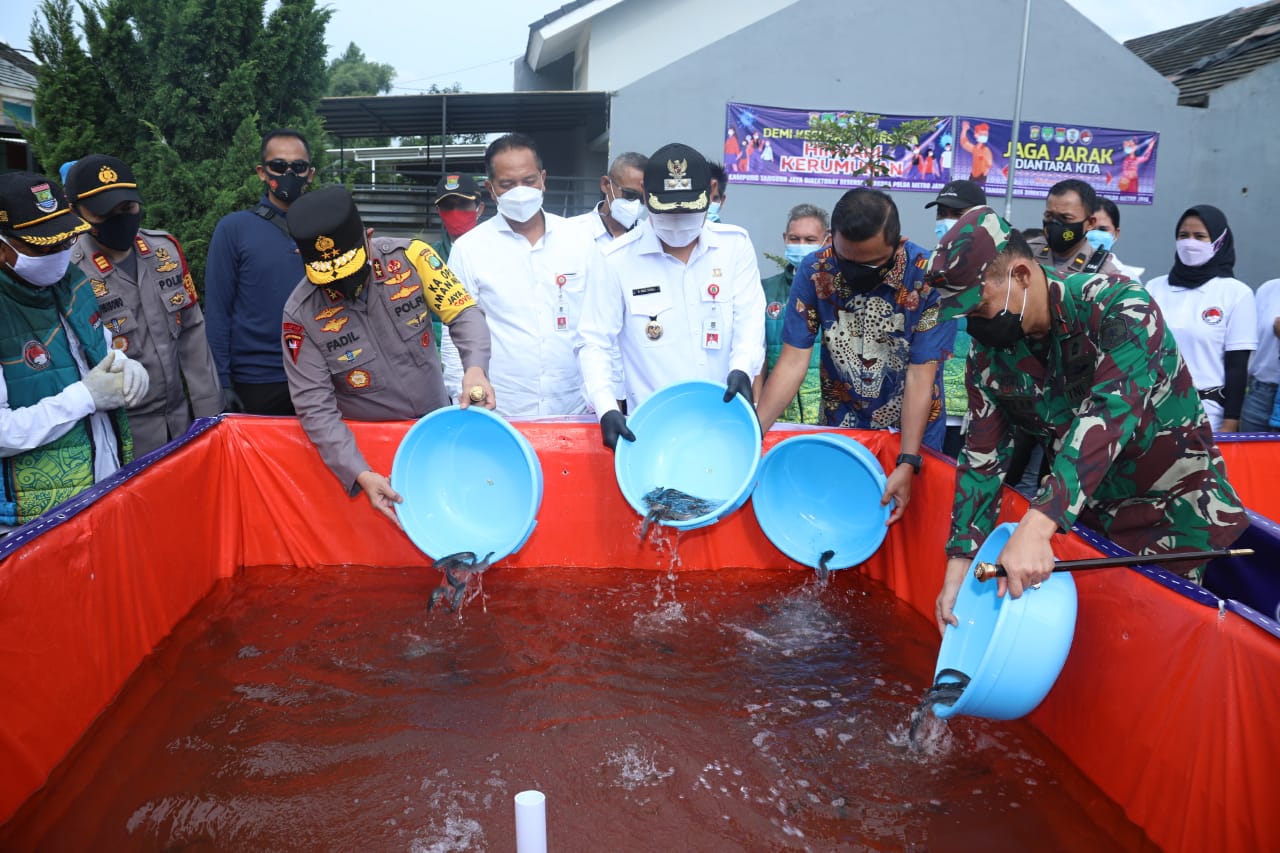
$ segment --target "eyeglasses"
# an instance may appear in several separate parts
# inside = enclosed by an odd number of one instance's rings
[[[304,175],[310,170],[312,165],[309,161],[300,159],[292,161],[286,161],[283,159],[273,159],[263,163],[264,167],[276,174],[283,174],[287,171],[291,171],[298,175]]]

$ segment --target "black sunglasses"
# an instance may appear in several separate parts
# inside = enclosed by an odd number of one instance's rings
[[[300,159],[289,162],[282,159],[273,159],[263,163],[264,167],[276,174],[283,174],[287,171],[292,171],[298,175],[305,175],[311,168],[311,164],[309,161]]]

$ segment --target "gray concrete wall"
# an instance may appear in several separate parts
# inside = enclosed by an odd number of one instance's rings
[[[683,141],[718,159],[722,150],[726,101],[793,108],[846,109],[899,114],[1012,116],[1024,5],[1023,0],[986,0],[977,6],[944,0],[915,0],[908,5],[893,0],[799,0],[795,4],[617,91],[611,107],[610,153],[631,149],[651,152],[669,141]],[[1193,200],[1221,204],[1232,219],[1240,186],[1250,186],[1251,205],[1261,203],[1259,188],[1264,180],[1274,188],[1277,181],[1265,173],[1258,146],[1244,141],[1259,135],[1271,109],[1259,109],[1257,99],[1276,91],[1273,71],[1255,87],[1239,84],[1215,96],[1209,111],[1176,106],[1177,89],[1062,0],[1038,0],[1033,8],[1023,107],[1023,119],[1161,132],[1154,206],[1122,205],[1123,235],[1116,251],[1126,263],[1145,266],[1155,274],[1166,272],[1173,251],[1171,234],[1177,217]],[[831,209],[841,191],[731,184],[723,220],[749,228],[760,251],[779,254],[785,213],[794,203],[811,202]],[[1261,269],[1280,271],[1280,240],[1265,241],[1242,229],[1240,269],[1255,286]],[[922,206],[932,198],[925,193],[896,192],[905,234],[925,246],[933,243],[933,217]],[[1044,210],[1042,200],[1015,200],[1012,218],[1018,227],[1038,227]],[[944,40],[949,58],[944,65],[931,60]],[[1243,210],[1263,227],[1264,219],[1249,205]],[[1220,117],[1229,109],[1239,124]],[[762,259],[762,273],[776,270]]]

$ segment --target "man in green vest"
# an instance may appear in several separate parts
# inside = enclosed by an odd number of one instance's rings
[[[796,268],[811,253],[825,247],[831,241],[828,211],[810,204],[800,204],[791,209],[783,235],[786,265],[782,272],[762,280],[766,301],[766,369],[757,380],[756,399],[764,380],[777,362],[782,348],[783,311],[787,304]],[[777,420],[794,423],[819,424],[822,409],[820,372],[821,358],[821,344],[815,341],[807,371],[797,394]]]
[[[4,490],[0,497],[0,533],[21,525],[99,482],[132,459],[132,440],[123,408],[143,399],[149,384],[145,367],[110,347],[90,281],[69,261],[73,239],[90,227],[71,211],[59,185],[30,171],[0,174],[0,470]]]

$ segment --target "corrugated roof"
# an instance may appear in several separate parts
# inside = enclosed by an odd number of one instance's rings
[[[1280,58],[1280,0],[1270,0],[1253,6],[1240,8],[1226,14],[1126,41],[1126,47],[1180,88],[1179,105],[1207,106],[1209,93]]]
[[[331,98],[322,98],[318,110],[329,132],[340,137],[362,137],[512,132],[517,131],[533,135],[543,131],[584,127],[590,139],[601,134],[608,128],[609,95],[604,92],[578,91],[463,93]]]

